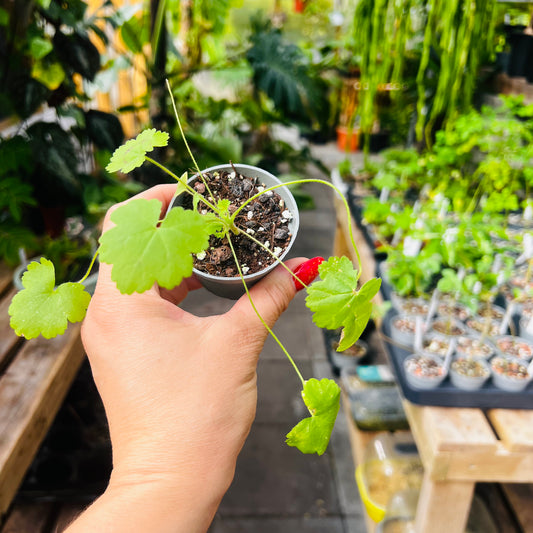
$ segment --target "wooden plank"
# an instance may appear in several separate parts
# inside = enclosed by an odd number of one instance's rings
[[[487,414],[501,441],[507,450],[514,452],[528,452],[533,453],[533,411],[529,410],[492,409]]]
[[[432,480],[429,474],[425,472],[418,503],[415,524],[415,533],[462,533],[465,529],[470,509],[475,486],[474,482],[436,482]]]
[[[60,406],[83,359],[84,353],[80,337],[80,324],[73,324],[63,336],[48,340],[41,338],[26,342],[13,360],[5,373],[0,379],[0,404],[2,408],[2,417],[0,421],[0,488],[0,517],[5,513],[37,450]]]
[[[529,484],[504,484],[502,487],[505,495],[514,512],[515,515],[523,531],[527,533],[533,532],[533,508],[532,504],[533,500],[533,485]]]
[[[12,282],[13,270],[8,267],[4,263],[0,263],[0,294],[4,292],[8,288]]]
[[[417,434],[421,440],[428,441],[435,452],[456,451],[462,451],[467,447],[474,452],[485,452],[490,451],[495,452],[498,448],[498,442],[489,424],[481,410],[473,408],[461,408],[439,407],[416,406],[405,400],[404,406],[410,420],[417,429]]]
[[[11,352],[17,343],[22,341],[21,340],[10,327],[9,320],[8,309],[12,298],[17,291],[13,288],[0,302],[0,372],[1,372]]]
[[[49,529],[47,526],[52,519],[52,515],[54,511],[52,503],[39,503],[29,502],[27,503],[20,503],[16,504],[0,530],[0,533],[47,533]]]

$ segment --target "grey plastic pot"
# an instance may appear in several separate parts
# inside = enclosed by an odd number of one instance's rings
[[[193,273],[205,288],[215,295],[230,299],[237,299],[246,292],[240,277],[218,277],[193,268]],[[283,183],[270,173],[258,167],[242,164],[222,164],[204,169],[201,173],[220,171],[233,171],[233,169],[249,178],[257,178],[266,188]],[[288,225],[291,235],[291,239],[287,247],[279,257],[280,261],[286,257],[295,241],[299,226],[299,214],[297,204],[290,190],[286,187],[281,187],[275,190],[284,201],[286,207],[293,216]],[[279,262],[274,262],[273,264],[253,274],[244,275],[244,279],[248,287],[252,286],[264,277],[277,266]],[[181,195],[174,197],[168,208],[167,213],[174,207],[180,206]],[[199,179],[196,173],[187,182],[192,183]]]

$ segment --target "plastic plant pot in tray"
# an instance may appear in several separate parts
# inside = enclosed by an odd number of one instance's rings
[[[444,366],[442,358],[425,354],[412,354],[403,361],[403,366],[408,383],[413,387],[419,389],[434,389],[440,385],[447,375],[447,370]]]
[[[527,386],[520,391],[505,390],[496,386],[493,375],[480,389],[474,390],[460,389],[453,384],[448,376],[436,387],[431,389],[422,389],[411,386],[407,379],[403,361],[413,354],[412,350],[405,349],[394,343],[387,343],[386,345],[389,362],[403,397],[410,402],[417,405],[452,407],[467,407],[487,409],[497,408],[512,409],[533,409],[533,385]],[[393,314],[389,312],[382,322],[382,328],[386,339],[390,335],[390,325]]]
[[[451,383],[459,389],[472,390],[480,389],[491,376],[491,366],[483,359],[477,359],[459,356],[452,361],[449,372]]]
[[[508,335],[495,337],[494,342],[499,352],[506,356],[515,357],[523,361],[530,361],[533,357],[533,342],[530,341],[524,338]]]
[[[528,386],[531,381],[531,376],[528,371],[528,367],[524,361],[517,358],[502,356],[495,356],[491,361],[492,375],[492,379],[496,387],[507,391],[514,392],[522,391]]]

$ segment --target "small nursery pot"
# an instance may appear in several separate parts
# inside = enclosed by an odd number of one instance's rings
[[[456,347],[457,356],[478,359],[483,359],[487,360],[494,355],[495,351],[494,346],[487,340],[482,340],[479,335],[470,334],[458,337]]]
[[[335,351],[339,343],[335,342],[330,346],[330,354],[331,360],[334,366],[341,370],[344,368],[356,368],[366,356],[368,353],[368,346],[363,340],[358,340],[354,345],[342,352]]]
[[[519,329],[518,327],[519,336],[524,339],[528,341],[533,343],[533,333],[528,332],[528,325],[531,320],[533,320],[533,317],[527,316],[522,316],[522,317],[519,321]]]
[[[457,302],[443,301],[438,304],[437,309],[437,315],[444,317],[448,317],[450,316],[453,318],[464,322],[468,318],[471,316],[470,310],[465,306]]]
[[[484,333],[490,337],[494,337],[500,335],[500,329],[501,321],[492,319],[488,325],[487,329],[487,321],[486,317],[477,316],[467,319],[466,324],[473,334],[479,334],[485,334]]]
[[[500,306],[492,304],[491,306],[486,305],[482,305],[478,310],[477,315],[481,317],[485,318],[489,316],[493,319],[500,320],[504,317],[505,313],[505,309]]]
[[[193,268],[193,273],[207,290],[216,295],[230,299],[237,299],[245,293],[244,287],[240,276],[228,277],[215,276]],[[223,164],[203,169],[202,173],[211,173],[217,171],[226,171],[231,172],[235,169],[239,173],[249,178],[257,178],[266,188],[282,184],[280,180],[270,173],[258,167],[242,164]],[[281,197],[292,216],[288,225],[291,236],[290,241],[285,249],[279,256],[279,261],[287,256],[295,240],[299,226],[299,214],[297,204],[290,190],[286,187],[281,187],[275,190]],[[268,274],[279,264],[276,260],[274,263],[255,273],[243,276],[248,287],[250,287]],[[167,213],[174,207],[179,206],[182,200],[182,194],[174,197],[168,209]],[[192,184],[198,179],[198,175],[194,175],[187,182]]]
[[[498,356],[491,359],[492,377],[493,383],[500,389],[513,392],[518,392],[524,390],[528,385],[531,380],[526,364],[521,360],[515,358],[503,356]]]
[[[491,375],[491,370],[489,365],[484,359],[473,359],[466,357],[457,357],[451,364],[449,373],[452,384],[458,388],[466,390],[476,390],[481,388]]]
[[[390,326],[391,334],[391,338],[396,342],[407,347],[412,348],[414,344],[416,327],[416,321],[415,317],[404,315],[397,315],[392,318]]]
[[[403,363],[404,370],[407,381],[413,388],[424,389],[426,390],[438,387],[448,374],[441,358],[427,355],[419,355],[413,354],[405,359]]]
[[[421,352],[423,355],[436,356],[442,358],[444,358],[449,349],[450,343],[450,338],[444,335],[440,334],[436,332],[431,332],[424,336],[422,340],[422,345]]]
[[[508,335],[496,337],[494,341],[497,348],[503,355],[513,357],[523,361],[530,361],[533,357],[533,343],[524,338]]]
[[[465,325],[460,321],[455,319],[451,319],[444,317],[438,317],[430,323],[430,330],[451,338],[463,335],[467,332]]]
[[[401,315],[426,317],[429,310],[429,303],[422,298],[403,297],[394,292],[391,295],[391,303],[394,309]]]

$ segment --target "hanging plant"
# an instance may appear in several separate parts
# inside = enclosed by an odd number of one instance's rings
[[[417,110],[416,136],[419,141],[425,139],[427,144],[431,144],[431,133],[438,120],[446,122],[455,117],[459,112],[468,110],[471,106],[479,65],[491,55],[495,21],[496,0],[360,0],[354,14],[353,33],[357,49],[361,56],[361,87],[360,104],[357,110],[361,123],[361,130],[365,133],[370,133],[377,115],[377,94],[380,88],[388,84],[400,89],[404,86],[405,61],[416,47],[417,37],[422,43],[416,76]],[[420,16],[426,23],[422,32],[419,22]]]

